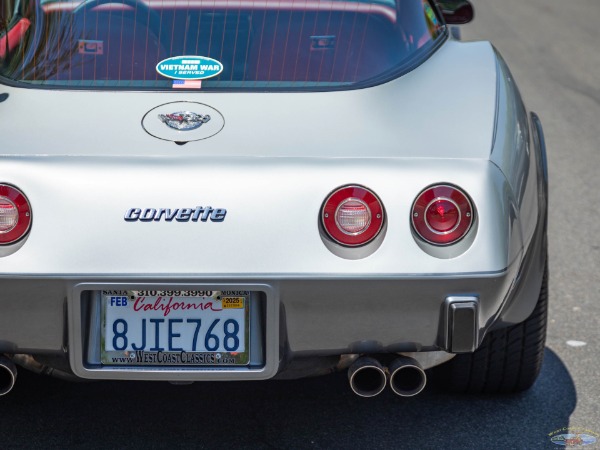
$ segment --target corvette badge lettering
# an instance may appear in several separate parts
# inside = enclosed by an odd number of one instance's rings
[[[139,221],[143,222],[160,221],[163,219],[168,222],[175,220],[179,222],[198,222],[196,221],[206,222],[210,219],[211,222],[223,222],[227,213],[227,209],[197,206],[196,208],[180,208],[176,209],[162,208],[132,208],[127,211],[124,217],[124,221],[132,222]]]
[[[187,131],[194,130],[200,127],[205,123],[209,122],[211,118],[210,115],[203,115],[188,111],[182,111],[169,114],[159,114],[158,118],[169,127],[179,131]]]

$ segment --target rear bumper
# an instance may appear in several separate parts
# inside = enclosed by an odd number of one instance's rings
[[[39,277],[1,280],[0,303],[3,313],[0,317],[0,352],[7,353],[47,354],[68,356],[73,373],[82,378],[192,380],[262,379],[274,377],[283,367],[285,362],[301,357],[365,353],[414,352],[432,350],[449,350],[447,297],[474,298],[477,304],[472,333],[475,348],[497,315],[510,291],[516,267],[499,273],[446,276],[411,277],[285,278],[273,277],[267,280],[233,280],[145,279],[141,278],[84,280]],[[206,289],[244,289],[259,293],[261,347],[264,357],[251,368],[235,369],[190,369],[186,368],[120,369],[93,366],[86,361],[89,343],[89,293],[99,289],[146,288],[154,285],[172,288],[184,286]]]

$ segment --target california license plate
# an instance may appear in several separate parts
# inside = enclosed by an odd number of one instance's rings
[[[115,291],[107,291],[102,293],[102,325],[101,362],[106,365],[147,366],[212,366],[247,365],[249,358],[248,344],[249,304],[250,292],[246,291],[157,290],[128,290],[115,295]]]

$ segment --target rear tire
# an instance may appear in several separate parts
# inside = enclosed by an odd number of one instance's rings
[[[546,262],[541,288],[535,309],[524,322],[508,327],[489,332],[478,349],[473,353],[461,354],[435,369],[444,388],[454,392],[481,393],[513,393],[527,390],[533,385],[539,374],[543,360],[546,334],[548,301],[548,271]]]

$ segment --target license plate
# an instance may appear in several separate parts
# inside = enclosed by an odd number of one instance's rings
[[[120,292],[104,291],[102,295],[102,325],[101,362],[105,365],[150,366],[212,366],[247,365],[249,358],[249,291],[156,290],[130,290]]]

